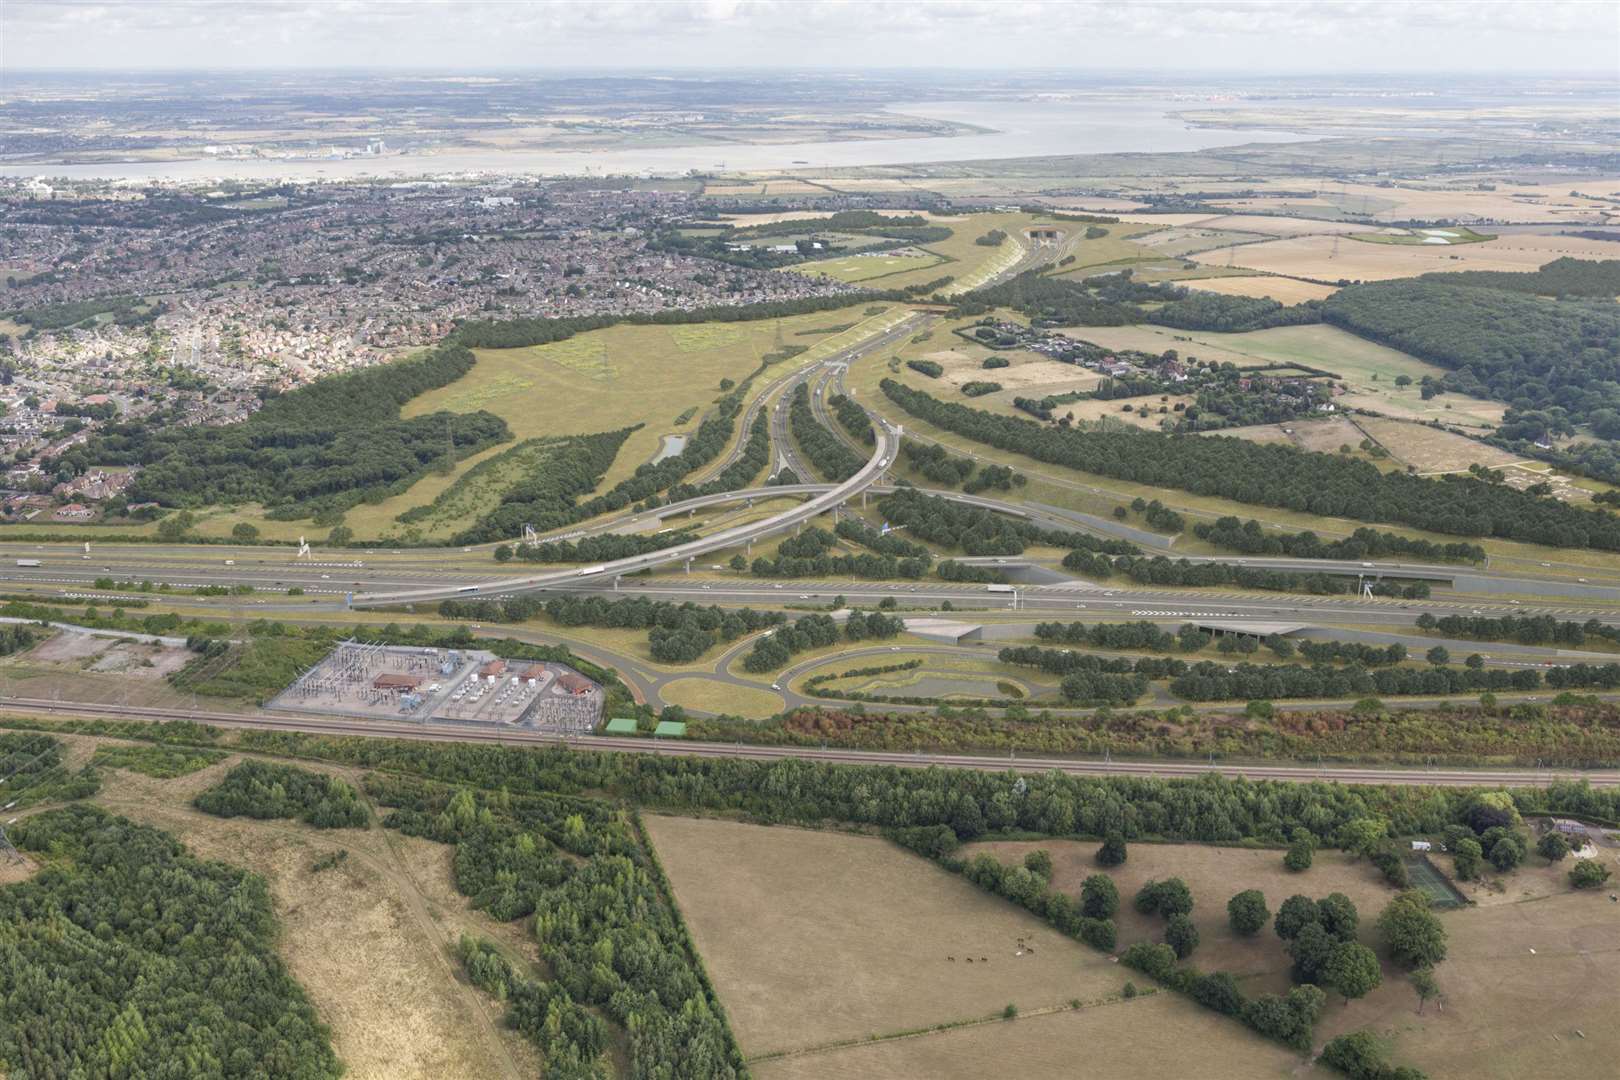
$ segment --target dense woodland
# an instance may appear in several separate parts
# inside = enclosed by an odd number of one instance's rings
[[[830,615],[814,614],[801,616],[792,624],[778,628],[758,638],[750,651],[741,658],[744,671],[757,674],[775,670],[785,665],[795,654],[811,649],[825,647],[841,641],[855,642],[872,639],[885,640],[896,636],[904,630],[904,619],[875,612],[851,611],[841,627]]]
[[[361,501],[402,491],[426,473],[511,437],[505,422],[489,412],[437,413],[401,420],[402,405],[421,394],[453,382],[471,369],[476,359],[469,349],[448,343],[410,359],[325,378],[265,401],[264,407],[241,422],[223,426],[180,425],[159,417],[115,425],[63,455],[61,465],[78,474],[93,465],[141,465],[129,495],[131,501],[155,501],[170,507],[198,507],[224,502],[259,502],[270,508],[273,516],[293,518],[346,509]]]
[[[634,428],[623,428],[615,431],[551,439],[543,468],[532,469],[504,490],[496,507],[453,535],[452,544],[467,545],[520,537],[523,525],[532,524],[541,532],[578,521],[577,501],[594,491]],[[477,485],[484,472],[498,472],[505,453],[473,466],[457,485]],[[398,519],[403,523],[433,516],[438,505],[456,497],[454,488],[438,497],[433,504],[404,512]],[[517,455],[529,444],[525,442],[507,453]]]
[[[0,1065],[12,1077],[210,1077],[324,1080],[342,1075],[326,1029],[275,951],[276,925],[264,880],[226,865],[197,859],[169,835],[84,804],[41,813],[7,830],[19,848],[38,853],[47,863],[32,879],[0,890]]]
[[[604,800],[559,797],[529,783],[507,791],[477,791],[410,777],[373,773],[366,787],[378,803],[392,808],[385,826],[455,846],[452,866],[456,885],[479,908],[502,922],[530,918],[549,980],[518,972],[486,947],[464,942],[459,952],[474,983],[506,999],[509,1021],[540,1048],[547,1077],[594,1078],[610,1071],[604,1057],[610,1043],[603,1015],[626,1034],[630,1076],[647,1080],[722,1080],[748,1074],[659,868],[636,825]]]
[[[369,811],[353,787],[338,778],[295,767],[248,760],[234,767],[214,786],[198,794],[192,802],[199,810],[222,817],[246,816],[257,819],[294,818],[317,828],[366,827],[370,821]]]
[[[5,785],[0,788],[0,798],[14,810],[39,803],[88,797],[100,789],[100,775],[92,764],[73,774],[66,768],[61,741],[46,735],[9,732],[0,732],[0,778],[5,778]]]
[[[1426,277],[1367,283],[1344,288],[1322,303],[1323,318],[1332,324],[1450,369],[1441,386],[1446,389],[1507,402],[1519,413],[1546,412],[1551,431],[1569,423],[1593,423],[1620,435],[1620,313],[1610,296],[1602,300],[1545,300],[1529,293],[1477,286],[1478,277],[1462,281]]]
[[[1058,429],[1027,420],[1001,416],[938,399],[887,378],[881,383],[884,393],[908,414],[967,438],[1051,464],[1139,484],[1174,489],[1321,516],[1346,517],[1375,523],[1390,522],[1453,535],[1494,537],[1564,547],[1620,551],[1620,518],[1600,510],[1586,509],[1467,476],[1432,479],[1401,473],[1383,473],[1367,462],[1220,436],[1178,436],[1135,430]]]

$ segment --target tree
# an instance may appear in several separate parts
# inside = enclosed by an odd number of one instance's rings
[[[1030,852],[1025,856],[1024,863],[1025,868],[1045,882],[1050,882],[1053,872],[1053,862],[1049,852],[1043,849],[1039,849]]]
[[[1412,890],[1400,894],[1385,907],[1376,924],[1387,950],[1396,961],[1410,968],[1431,967],[1446,957],[1446,930],[1431,910],[1429,898],[1422,891]]]
[[[1347,823],[1340,832],[1340,844],[1348,851],[1357,856],[1366,856],[1376,849],[1387,833],[1387,824],[1382,819],[1372,818],[1358,818]]]
[[[1250,889],[1241,892],[1233,896],[1227,905],[1230,925],[1234,932],[1242,936],[1252,936],[1262,929],[1270,918],[1270,914],[1266,906],[1264,894],[1260,890]]]
[[[1291,871],[1302,872],[1312,866],[1316,841],[1314,835],[1304,828],[1295,828],[1290,838],[1290,843],[1284,857],[1284,867]]]
[[[1195,905],[1187,884],[1180,878],[1171,878],[1163,881],[1148,881],[1136,895],[1134,903],[1137,911],[1144,914],[1158,914],[1167,918],[1180,914],[1189,914]]]
[[[1410,976],[1413,988],[1419,999],[1418,1012],[1421,1016],[1426,1001],[1439,999],[1440,993],[1432,968],[1422,967],[1413,971]]]
[[[1483,866],[1484,856],[1483,849],[1479,842],[1471,838],[1464,838],[1455,842],[1451,847],[1455,875],[1461,880],[1469,881],[1478,879]]]
[[[1598,888],[1612,875],[1610,869],[1596,859],[1577,859],[1569,872],[1569,879],[1572,886],[1577,889]]]
[[[1122,833],[1116,830],[1110,830],[1105,836],[1104,842],[1097,852],[1096,859],[1099,865],[1106,866],[1116,866],[1124,864],[1127,860],[1128,854],[1125,837]]]
[[[244,543],[252,543],[258,539],[260,532],[257,527],[247,522],[238,522],[232,529],[231,535],[236,541]]]
[[[499,544],[493,551],[493,557],[497,562],[502,563],[510,561],[513,557],[513,549],[510,545],[504,544]]]
[[[1570,854],[1571,846],[1563,834],[1555,829],[1549,829],[1539,840],[1537,846],[1537,852],[1548,861],[1549,866],[1564,859]]]
[[[329,546],[338,547],[347,546],[353,539],[353,530],[346,526],[340,525],[335,527],[330,531],[327,542]]]
[[[730,568],[735,571],[745,571],[748,567],[748,563],[745,557],[740,553],[733,556],[729,562]]]
[[[1316,903],[1308,897],[1301,894],[1295,894],[1284,901],[1278,910],[1274,919],[1274,928],[1279,938],[1285,941],[1292,941],[1304,927],[1318,922],[1319,917]]]
[[[1451,658],[1448,649],[1440,645],[1436,645],[1426,652],[1426,659],[1432,665],[1437,666],[1443,666],[1449,663]]]
[[[1522,820],[1510,793],[1503,791],[1486,791],[1472,796],[1462,814],[1463,820],[1478,834],[1484,834],[1493,827],[1518,827]]]
[[[1516,832],[1505,827],[1499,827],[1488,831],[1485,838],[1488,844],[1487,857],[1494,867],[1501,872],[1509,872],[1521,865],[1527,852],[1527,846],[1523,837]]]
[[[1327,983],[1343,996],[1346,1004],[1352,999],[1362,997],[1381,984],[1381,970],[1377,956],[1370,948],[1353,941],[1342,941],[1333,950],[1322,970]]]
[[[1334,893],[1316,902],[1317,920],[1330,935],[1341,941],[1354,940],[1359,923],[1359,915],[1352,901],[1342,893]]]
[[[1287,950],[1293,961],[1291,977],[1295,983],[1302,984],[1308,983],[1320,985],[1324,981],[1323,970],[1339,943],[1318,923],[1313,922],[1304,926],[1288,945]]]
[[[1119,906],[1119,895],[1114,881],[1106,874],[1092,874],[1085,879],[1080,894],[1081,914],[1087,918],[1098,919],[1110,919],[1117,913]]]
[[[1190,916],[1184,913],[1178,913],[1169,918],[1166,926],[1165,941],[1175,952],[1178,959],[1185,959],[1195,950],[1199,943],[1199,933]]]

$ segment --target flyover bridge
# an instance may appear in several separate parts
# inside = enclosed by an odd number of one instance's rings
[[[743,524],[682,544],[589,567],[495,580],[475,585],[431,587],[387,592],[355,594],[350,604],[355,607],[373,607],[533,591],[620,576],[661,565],[684,562],[710,552],[748,543],[810,520],[871,487],[894,460],[902,433],[900,429],[881,421],[873,427],[877,437],[871,457],[859,471],[840,484],[822,489],[803,503],[756,522]],[[764,489],[776,494],[786,489]]]

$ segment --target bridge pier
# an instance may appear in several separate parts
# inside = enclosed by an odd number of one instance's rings
[[[685,561],[684,566],[686,575],[690,575],[694,559],[692,557],[688,557]]]
[[[613,589],[615,592],[619,591],[621,576],[623,575],[614,575],[613,580]]]

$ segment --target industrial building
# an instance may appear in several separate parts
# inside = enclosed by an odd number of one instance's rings
[[[563,733],[588,733],[597,728],[605,695],[600,685],[566,665],[550,662],[510,661],[481,650],[394,646],[350,640],[341,643],[268,704],[271,709],[359,718],[506,726]]]

